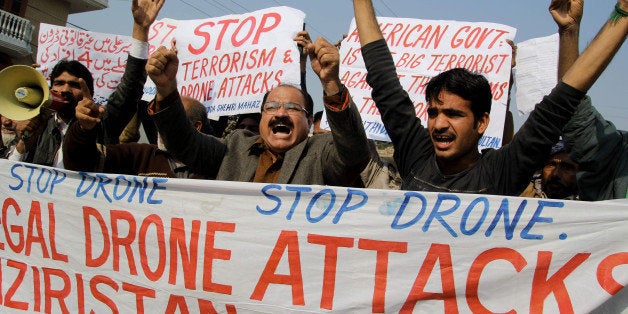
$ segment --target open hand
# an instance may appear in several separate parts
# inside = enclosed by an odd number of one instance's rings
[[[155,20],[160,10],[165,2],[165,0],[132,0],[132,12],[134,19],[135,24],[139,26],[147,29]]]

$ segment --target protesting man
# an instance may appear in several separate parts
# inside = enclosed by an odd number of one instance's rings
[[[578,171],[576,175],[579,196],[582,200],[591,201],[628,198],[628,131],[618,130],[612,122],[606,120],[594,107],[590,97],[586,96],[582,101],[573,117],[563,130],[563,137],[566,151],[569,152],[569,160],[578,165]],[[571,3],[559,0],[553,0],[550,6],[550,12],[558,27],[559,39],[559,50],[558,77],[562,77],[579,56],[579,34],[583,8],[582,0],[570,0]]]
[[[150,26],[152,25],[164,4],[166,0],[133,0],[131,4],[131,10],[134,20],[130,47],[125,66],[125,71],[116,89],[109,97],[107,101],[107,109],[102,120],[102,125],[104,137],[101,141],[105,144],[115,144],[119,142],[119,137],[127,125],[133,118],[137,118],[144,126],[145,132],[150,143],[156,143],[156,131],[151,121],[144,121],[147,103],[141,100],[143,93],[143,88],[147,78],[145,68],[149,52],[148,34]]]
[[[426,89],[426,99],[428,103],[428,127],[424,127],[416,116],[412,102],[402,87],[396,74],[394,61],[377,23],[371,0],[354,0],[354,9],[364,61],[368,72],[367,81],[373,89],[372,95],[395,149],[394,157],[403,180],[403,189],[417,190],[510,195],[518,195],[526,186],[534,171],[538,169],[547,158],[553,144],[557,142],[563,126],[569,121],[581,99],[603,71],[622,44],[628,32],[628,19],[621,13],[628,9],[628,0],[618,0],[619,18],[608,21],[592,42],[553,90],[535,109],[510,144],[496,150],[484,150],[481,154],[477,148],[478,142],[488,125],[492,97],[489,84],[484,77],[459,68],[440,73],[429,82]]]
[[[541,169],[535,172],[530,183],[520,196],[525,197],[562,199],[578,200],[580,197],[576,180],[576,175],[580,165],[571,159],[565,145],[565,142],[561,140],[552,147],[549,157],[545,162]],[[578,44],[579,30],[583,12],[583,2],[579,0],[552,0],[548,9],[558,26],[559,42],[559,51],[557,73],[558,80],[562,77],[575,61],[579,55]],[[581,110],[585,103],[590,103],[590,98],[585,96],[572,119],[568,125],[570,125]],[[513,64],[515,58],[513,54]]]
[[[74,118],[75,108],[78,103],[85,103],[90,105],[95,105],[92,97],[85,97],[84,91],[88,91],[90,96],[94,93],[94,81],[91,73],[87,67],[77,60],[61,60],[53,68],[50,75],[51,90],[58,92],[68,101],[52,115],[47,115],[46,109],[37,117],[27,120],[18,122],[17,131],[19,140],[8,158],[15,161],[24,161],[49,166],[64,168],[61,144],[71,122]],[[102,132],[105,137],[98,140],[107,143],[116,143],[119,135],[136,110],[137,103],[143,92],[143,86],[146,79],[144,68],[148,54],[148,45],[147,40],[149,28],[154,21],[165,0],[133,0],[131,9],[134,17],[133,38],[124,76],[109,99],[106,113],[102,120]],[[88,88],[81,88],[83,83]]]
[[[576,200],[580,198],[578,194],[578,187],[576,181],[576,174],[579,169],[579,165],[571,159],[563,141],[560,141],[553,146],[549,157],[541,169],[534,174],[530,183],[526,189],[522,192],[520,196],[525,197]]]
[[[188,171],[187,167],[171,157],[169,153],[156,145],[144,143],[102,144],[96,144],[99,118],[104,112],[104,108],[92,102],[81,102],[76,108],[76,122],[71,125],[64,140],[63,147],[64,164],[68,170],[110,173],[176,178],[201,178]],[[199,101],[189,97],[183,97],[182,101],[188,120],[183,123],[193,125],[196,131],[200,132],[210,126],[205,108]],[[89,91],[84,81],[82,85],[84,95],[89,95]]]
[[[307,94],[297,86],[279,85],[265,94],[261,108],[260,136],[241,130],[236,130],[223,139],[199,134],[188,124],[182,123],[185,117],[177,89],[176,75],[178,66],[177,50],[161,47],[151,55],[147,65],[148,74],[156,86],[156,97],[150,108],[154,120],[169,152],[197,173],[221,180],[302,184],[351,185],[357,181],[368,160],[367,140],[358,111],[347,90],[339,81],[339,50],[324,39],[320,38],[314,43],[309,43],[307,47],[314,72],[319,76],[325,93],[324,102],[332,132],[324,136],[308,137],[312,121],[313,104],[307,100]]]
[[[74,60],[60,60],[53,68],[50,75],[51,90],[61,94],[66,101],[52,115],[46,108],[38,115],[31,119],[17,122],[16,131],[19,139],[14,149],[9,155],[8,160],[29,162],[42,165],[64,168],[61,147],[62,142],[69,125],[74,117],[74,111],[78,101],[86,101],[80,85],[83,84],[89,92],[93,95],[93,77],[89,70],[81,62]]]

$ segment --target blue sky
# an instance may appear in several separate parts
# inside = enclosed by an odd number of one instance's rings
[[[547,36],[556,32],[557,28],[548,11],[550,1],[490,0],[373,0],[378,16],[452,20],[478,22],[491,22],[504,24],[517,28],[516,42],[521,42],[531,38]],[[322,36],[333,42],[338,41],[347,31],[353,15],[352,0],[247,0],[167,0],[158,18],[189,19],[199,19],[234,14],[239,14],[273,6],[289,6],[305,12],[307,28],[313,38]],[[628,50],[624,45],[607,69],[589,92],[594,104],[605,118],[613,122],[620,129],[628,130]],[[99,11],[70,15],[69,24],[91,31],[124,35],[131,35],[133,19],[130,10],[131,0],[109,0],[109,8]],[[612,10],[616,2],[611,0],[586,0],[580,36],[580,47],[582,51],[595,35]],[[315,76],[308,75],[308,89],[314,97],[322,92]],[[517,130],[526,118],[515,113],[515,127]]]

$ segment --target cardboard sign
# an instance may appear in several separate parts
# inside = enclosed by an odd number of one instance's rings
[[[490,23],[475,23],[469,22],[379,17],[380,27],[391,51],[401,83],[414,103],[417,117],[421,119],[423,124],[427,126],[427,104],[425,100],[425,88],[428,81],[434,76],[444,71],[458,67],[463,67],[485,76],[491,85],[493,100],[489,126],[479,144],[479,148],[496,148],[501,147],[508,94],[511,65],[511,47],[507,44],[506,39],[513,39],[517,30],[505,25]],[[360,49],[359,38],[354,18],[348,32],[348,36],[341,44],[341,80],[350,91],[354,101],[360,110],[367,136],[376,140],[390,141],[374,102],[371,98],[371,88],[366,82],[366,71]]]
[[[94,101],[98,103],[105,103],[109,95],[113,92],[120,81],[125,69],[127,56],[131,45],[131,37],[85,31],[42,23],[40,27],[38,39],[37,62],[44,77],[48,78],[54,66],[61,60],[77,60],[87,67],[94,77]]]
[[[181,93],[200,100],[207,105],[210,116],[231,115],[241,113],[260,112],[262,98],[265,93],[283,82],[300,86],[299,53],[293,38],[302,28],[305,14],[298,10],[286,7],[278,7],[256,11],[248,14],[227,16],[209,19],[180,21],[175,34],[177,41],[180,69],[177,75]]]
[[[232,15],[200,20],[180,20],[164,19],[156,21],[151,27],[149,34],[150,54],[160,46],[170,47],[172,40],[176,39],[179,62],[177,78],[180,94],[200,100],[208,109],[208,115],[214,117],[244,113],[259,112],[263,95],[282,82],[299,86],[300,82],[299,52],[293,38],[303,28],[304,12],[288,7],[275,7],[240,15]],[[104,103],[117,86],[124,72],[127,55],[131,44],[131,37],[83,31],[43,23],[40,28],[37,61],[44,76],[48,77],[53,66],[61,59],[79,60],[88,68],[94,77],[95,92],[94,99],[97,103]],[[145,88],[144,100],[153,100],[156,91],[154,84],[148,79]]]

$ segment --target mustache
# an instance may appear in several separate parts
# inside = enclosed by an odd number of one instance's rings
[[[449,132],[449,129],[438,129],[440,130],[435,130],[431,132],[431,137],[440,136],[445,136],[453,138],[455,138],[455,134]]]
[[[562,189],[569,189],[568,185],[565,182],[558,178],[554,177],[551,178],[544,183],[547,185],[551,185],[555,187],[558,187]]]
[[[273,119],[269,121],[269,127],[272,128],[279,124],[281,124],[285,125],[289,127],[293,127],[294,126],[292,120],[288,117],[274,117]]]
[[[4,133],[12,133],[16,132],[16,127],[13,125],[6,125],[8,126],[2,125],[0,128],[1,132]]]
[[[444,128],[440,129],[434,129],[432,132],[432,134],[444,134],[449,133],[449,129],[447,128]]]

